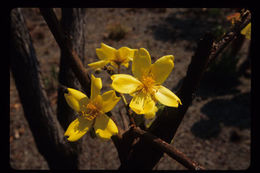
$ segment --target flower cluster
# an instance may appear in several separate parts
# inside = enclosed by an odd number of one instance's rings
[[[101,42],[101,48],[96,49],[97,56],[101,60],[87,65],[94,69],[101,68],[110,63],[115,68],[119,69],[120,65],[127,67],[129,66],[129,62],[132,61],[132,72],[133,76],[128,74],[115,74],[111,76],[112,82],[111,86],[113,90],[108,91],[100,95],[100,91],[102,87],[102,82],[100,78],[95,78],[94,74],[91,77],[91,94],[90,98],[81,92],[72,88],[68,88],[66,93],[64,95],[69,106],[76,111],[79,115],[68,127],[64,135],[67,136],[69,141],[76,141],[79,139],[88,131],[93,127],[97,136],[103,139],[109,139],[118,133],[118,128],[112,119],[105,114],[113,109],[120,99],[120,97],[117,97],[115,91],[124,94],[129,94],[132,98],[129,107],[137,114],[144,114],[146,119],[150,119],[154,117],[158,109],[156,105],[157,101],[166,106],[173,107],[177,107],[182,104],[180,99],[170,90],[163,86],[162,84],[167,78],[171,72],[174,66],[174,55],[167,55],[160,58],[154,63],[152,64],[149,52],[145,48],[135,49],[131,49],[127,47],[122,47],[117,50]]]

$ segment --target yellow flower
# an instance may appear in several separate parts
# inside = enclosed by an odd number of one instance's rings
[[[173,59],[174,61],[174,55],[168,55],[164,56],[159,59],[153,64],[151,64],[151,58],[149,53],[146,49],[142,48],[135,53],[133,60],[132,69],[133,76],[126,74],[116,74],[111,76],[112,81],[112,88],[121,93],[129,94],[133,97],[129,105],[133,111],[139,114],[145,114],[145,118],[149,119],[154,117],[157,110],[156,103],[158,101],[164,105],[172,107],[178,107],[181,102],[179,98],[167,88],[161,85],[166,79],[172,70],[174,66]]]
[[[130,63],[128,62],[133,60],[134,52],[138,50],[136,49],[131,49],[127,47],[121,47],[121,48],[117,50],[114,48],[107,45],[103,43],[101,43],[101,48],[97,48],[96,51],[96,53],[100,61],[98,61],[87,65],[94,69],[105,67],[104,66],[109,63],[113,66],[117,68],[118,68],[119,65],[123,65],[127,68],[129,64]]]
[[[251,21],[246,27],[241,30],[241,34],[245,35],[246,38],[250,40],[251,38]]]
[[[64,136],[68,136],[68,141],[76,141],[80,139],[91,127],[94,127],[95,132],[97,136],[103,139],[110,139],[112,135],[118,134],[118,129],[116,125],[111,118],[104,113],[111,111],[121,98],[117,97],[114,90],[107,91],[102,95],[100,95],[100,91],[102,87],[102,82],[100,78],[95,78],[93,74],[91,77],[91,94],[90,99],[84,94],[77,90],[71,88],[67,88],[68,92],[64,94],[66,100],[69,106],[73,109],[79,113],[79,117],[70,124],[65,132]]]

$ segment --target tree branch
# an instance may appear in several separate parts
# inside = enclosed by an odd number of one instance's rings
[[[131,132],[147,141],[146,145],[151,145],[156,148],[169,155],[169,156],[177,161],[187,168],[193,170],[205,170],[205,168],[201,166],[197,163],[188,158],[186,155],[175,148],[171,145],[159,138],[155,136],[150,133],[143,130],[138,127],[135,127],[130,129]]]
[[[192,101],[194,94],[197,89],[210,60],[213,60],[228,44],[235,36],[239,34],[242,28],[246,26],[250,21],[250,15],[242,16],[241,22],[237,23],[233,29],[224,36],[222,40],[217,43],[213,44],[213,36],[209,33],[204,36],[204,38],[199,41],[197,49],[188,68],[187,74],[180,89],[177,93],[178,96],[181,100],[183,105],[178,107],[179,108],[166,107],[161,115],[157,117],[148,130],[148,132],[160,138],[168,143],[170,143],[176,132],[186,112]],[[140,139],[129,154],[129,159],[122,164],[119,169],[152,169],[159,160],[163,156],[163,152],[161,150],[155,149],[151,146],[147,145],[143,139]]]
[[[21,13],[20,9],[13,9],[11,13],[11,68],[22,105],[23,105],[24,115],[29,125],[39,152],[43,155],[51,169],[77,168],[75,151],[70,147],[73,145],[64,141],[63,135],[63,131],[55,115],[54,114],[43,86],[39,65],[31,39],[23,17]]]
[[[61,25],[67,35],[67,37],[72,39],[68,40],[73,47],[72,48],[76,51],[80,59],[83,63],[85,52],[85,44],[84,29],[85,31],[84,22],[86,16],[85,9],[69,8],[62,9]],[[68,55],[62,48],[61,50],[59,74],[59,83],[65,86],[79,90],[80,88],[78,81],[70,67],[70,62],[68,61],[69,57],[65,57]],[[63,128],[66,129],[71,122],[76,118],[75,115],[76,113],[70,108],[65,100],[64,95],[64,91],[63,93],[60,87],[59,86],[58,90],[57,115],[58,119]]]
[[[88,96],[90,96],[90,82],[91,84],[90,78],[88,74],[88,72],[81,61],[76,52],[73,48],[69,39],[68,35],[65,35],[65,33],[58,21],[55,14],[52,9],[48,8],[40,8],[41,13],[49,27],[49,28],[53,35],[61,50],[66,56],[70,65],[70,67],[75,74],[79,81],[83,89],[87,95]]]

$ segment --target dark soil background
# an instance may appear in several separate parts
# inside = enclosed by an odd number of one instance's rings
[[[250,166],[250,148],[251,140],[250,111],[251,69],[247,68],[242,73],[238,73],[238,69],[248,56],[250,40],[245,40],[241,49],[236,57],[223,58],[222,63],[218,63],[217,69],[209,69],[202,81],[196,96],[186,114],[171,144],[192,159],[211,170],[244,170]],[[145,48],[150,52],[153,62],[164,55],[171,54],[175,56],[175,66],[171,74],[163,85],[169,88],[173,88],[173,92],[177,91],[185,75],[192,56],[196,48],[198,41],[207,30],[218,34],[226,31],[231,24],[226,20],[226,16],[236,11],[231,9],[197,8],[193,9],[185,8],[155,8],[151,9],[139,8],[88,8],[87,12],[86,29],[86,50],[85,65],[98,60],[95,51],[102,42],[118,49],[123,46],[127,46],[131,48]],[[27,122],[24,117],[22,108],[11,72],[10,73],[10,166],[15,169],[49,169],[46,162],[37,149]],[[46,89],[54,110],[56,110],[57,96],[57,77],[59,69],[59,60],[60,52],[58,46],[49,30],[38,9],[34,8],[23,8],[23,13],[30,32],[40,65]],[[84,147],[81,157],[80,169],[117,169],[120,164],[115,147],[111,141],[103,142],[98,139],[92,139],[88,133],[82,138]],[[154,169],[161,170],[183,170],[187,169],[165,154]],[[107,75],[95,73],[95,76],[102,77],[103,85],[103,91],[108,90],[111,82]],[[123,104],[119,104],[113,111],[118,124],[123,125],[118,112]],[[55,9],[56,14],[60,17],[60,9]],[[123,73],[130,73],[130,69],[124,69]],[[229,61],[235,58],[238,61]]]

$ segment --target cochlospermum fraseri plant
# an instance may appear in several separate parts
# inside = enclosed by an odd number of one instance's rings
[[[131,49],[127,47],[122,47],[118,49],[118,50],[103,43],[101,43],[101,48],[97,48],[96,51],[96,53],[100,61],[88,64],[88,66],[94,69],[101,68],[108,64],[109,62],[113,67],[117,68],[121,65],[126,66],[124,67],[128,68],[129,62],[133,60],[134,52],[138,50],[136,49]]]
[[[100,91],[102,87],[102,83],[101,78],[95,78],[93,74],[91,77],[91,95],[89,99],[86,95],[79,91],[71,88],[67,88],[67,93],[64,94],[66,100],[69,106],[77,112],[79,113],[79,117],[70,124],[67,129],[64,135],[69,137],[67,139],[72,142],[80,139],[90,128],[94,127],[95,132],[97,136],[105,140],[110,139],[112,135],[118,134],[118,129],[116,125],[112,119],[104,113],[111,111],[121,98],[117,97],[114,90],[108,91],[101,95],[100,96]]]
[[[149,53],[145,48],[140,48],[135,54],[133,60],[132,66],[132,70],[133,76],[126,74],[116,74],[111,76],[112,81],[112,88],[120,93],[129,94],[133,97],[131,101],[129,106],[135,113],[140,114],[145,114],[145,118],[149,119],[154,117],[156,113],[157,109],[156,105],[157,101],[164,105],[172,107],[177,107],[182,104],[180,99],[170,90],[165,87],[161,85],[167,78],[174,66],[174,55],[168,55],[164,56],[159,59],[153,64],[151,64],[151,58]]]

